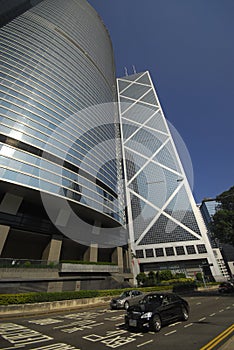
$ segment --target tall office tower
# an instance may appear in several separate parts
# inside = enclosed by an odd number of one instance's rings
[[[99,16],[86,0],[44,0],[0,29],[1,94],[0,145],[0,216],[1,220],[0,251],[1,257],[56,260],[63,259],[90,260],[108,260],[116,247],[114,242],[102,241],[100,247],[104,251],[100,254],[97,245],[102,236],[99,231],[104,227],[122,226],[125,220],[122,190],[119,179],[122,175],[117,106],[115,105],[116,97],[116,83],[112,44],[108,33]],[[110,251],[104,253],[105,243],[110,244]]]
[[[127,201],[130,235],[134,251],[140,263],[141,271],[157,270],[166,268],[180,271],[184,271],[188,274],[193,275],[203,267],[209,275],[210,268],[214,277],[219,278],[221,274],[213,253],[200,212],[194,200],[170,131],[148,72],[143,72],[118,79],[118,89],[123,138],[125,169],[127,185]]]

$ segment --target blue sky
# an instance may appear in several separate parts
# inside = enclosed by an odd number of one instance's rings
[[[110,33],[114,49],[117,78],[125,75],[124,67],[127,67],[129,74],[133,73],[132,65],[135,65],[137,72],[149,70],[156,88],[165,116],[177,130],[187,146],[192,161],[194,174],[194,186],[193,191],[196,201],[200,202],[204,197],[214,197],[234,185],[234,38],[234,0],[228,0],[93,0],[88,0],[102,18]]]

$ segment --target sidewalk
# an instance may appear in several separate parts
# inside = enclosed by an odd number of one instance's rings
[[[234,348],[234,335],[232,335],[230,339],[229,339],[222,345],[220,346],[222,347],[218,347],[217,350],[233,350]]]

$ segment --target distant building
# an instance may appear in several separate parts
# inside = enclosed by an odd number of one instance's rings
[[[227,279],[233,276],[234,276],[234,247],[228,244],[224,244],[215,239],[213,234],[210,230],[209,226],[211,222],[212,218],[212,216],[217,212],[219,203],[214,200],[204,200],[200,206],[200,209],[206,225],[207,227],[208,233],[214,252],[214,253],[223,275]]]

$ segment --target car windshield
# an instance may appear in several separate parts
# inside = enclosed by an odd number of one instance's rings
[[[149,295],[145,297],[142,301],[142,303],[155,303],[160,305],[162,302],[163,297],[160,295]]]
[[[126,292],[121,293],[120,298],[125,298],[130,296],[130,292],[128,291],[124,291]]]

